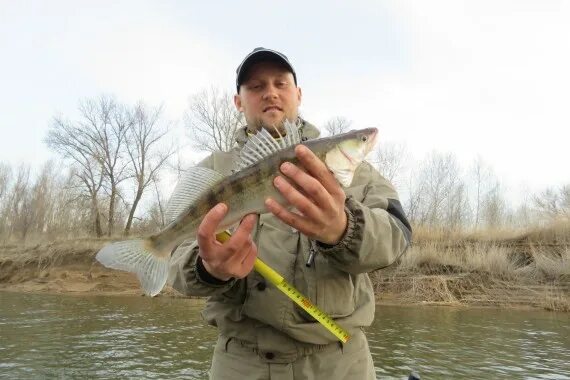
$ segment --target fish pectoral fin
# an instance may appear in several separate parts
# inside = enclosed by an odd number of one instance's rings
[[[161,291],[165,284],[168,276],[170,253],[164,254],[153,249],[147,240],[132,240],[113,243],[104,247],[97,253],[96,258],[105,267],[136,273],[143,289],[146,295],[155,296]]]
[[[166,222],[168,225],[178,218],[178,216],[185,212],[191,204],[195,202],[203,193],[223,178],[223,175],[214,170],[202,167],[193,167],[186,170],[176,186],[168,203],[165,214]]]

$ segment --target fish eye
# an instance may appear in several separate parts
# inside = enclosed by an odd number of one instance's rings
[[[364,142],[365,142],[369,139],[368,138],[366,135],[362,135],[361,137],[361,141]]]

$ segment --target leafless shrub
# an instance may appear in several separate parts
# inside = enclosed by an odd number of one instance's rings
[[[405,171],[406,162],[409,160],[409,155],[406,147],[404,144],[398,143],[380,142],[375,149],[370,162],[378,169],[381,174],[393,184],[396,188],[400,188],[400,184],[402,184]]]
[[[32,198],[31,200],[30,171],[29,166],[21,164],[16,171],[15,181],[8,197],[8,207],[10,214],[10,229],[8,234],[8,238],[14,233],[19,233],[22,240],[24,241],[32,225],[34,217],[33,211],[31,208]]]
[[[333,136],[339,134],[346,133],[350,128],[353,122],[342,116],[337,116],[331,118],[325,123],[323,127],[325,131],[328,136]]]
[[[0,163],[0,238],[7,235],[7,232],[9,219],[8,194],[10,184],[11,180],[11,167],[4,163]]]
[[[223,93],[218,89],[212,87],[208,90],[203,90],[191,97],[189,108],[186,112],[184,117],[186,125],[194,142],[194,147],[199,150],[211,152],[222,151],[226,152],[231,150],[236,144],[236,135],[237,131],[244,123],[242,114],[236,109],[233,101],[233,97],[227,92]]]
[[[61,154],[64,159],[70,163],[81,194],[88,197],[94,234],[100,237],[103,233],[102,213],[107,213],[106,223],[107,235],[113,234],[116,225],[123,225],[125,234],[129,233],[138,205],[150,182],[157,177],[161,168],[173,150],[161,146],[161,141],[169,131],[159,122],[161,107],[152,109],[140,103],[132,109],[111,97],[103,96],[95,100],[86,99],[80,102],[79,108],[80,118],[75,121],[67,121],[60,117],[55,118],[46,138],[46,142],[50,148]],[[135,191],[129,191],[129,183]]]
[[[173,147],[160,147],[161,140],[168,134],[168,129],[160,124],[161,108],[150,109],[141,102],[134,108],[133,121],[127,133],[129,142],[126,146],[131,163],[131,169],[133,173],[135,193],[130,209],[124,231],[125,236],[129,234],[136,209],[147,187],[152,183],[156,183],[160,171],[170,157],[174,152]]]
[[[460,170],[455,157],[451,154],[440,154],[433,151],[420,166],[419,172],[412,173],[410,187],[410,194],[407,208],[409,217],[415,224],[431,226],[445,226],[453,229],[468,218],[467,197],[464,193],[465,187],[460,175]]]
[[[570,220],[570,185],[564,185],[557,190],[552,188],[548,188],[538,195],[533,196],[533,202],[536,209],[543,219],[552,220],[560,219],[565,220]]]

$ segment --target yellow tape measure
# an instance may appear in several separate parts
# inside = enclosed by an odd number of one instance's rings
[[[299,306],[313,317],[342,342],[345,343],[351,338],[348,332],[335,323],[333,319],[315,305],[306,297],[299,292],[295,287],[290,284],[278,273],[257,257],[254,264],[255,270],[263,276],[263,277],[274,285]],[[216,235],[217,240],[221,242],[227,241],[231,236],[229,232],[225,231]]]

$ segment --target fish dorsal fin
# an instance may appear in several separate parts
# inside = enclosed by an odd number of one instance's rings
[[[248,140],[241,150],[240,153],[240,160],[237,166],[238,170],[248,167],[255,164],[269,156],[275,153],[300,143],[301,142],[299,124],[291,122],[286,120],[283,124],[285,131],[285,136],[282,136],[280,132],[276,129],[277,133],[279,134],[279,138],[273,137],[266,129],[262,129],[255,134],[250,136]]]
[[[203,192],[210,188],[222,179],[223,175],[214,170],[202,167],[193,167],[186,170],[177,184],[168,203],[165,215],[166,223],[170,224],[181,214],[187,210],[189,206],[197,200]]]

